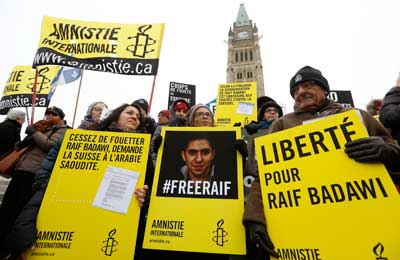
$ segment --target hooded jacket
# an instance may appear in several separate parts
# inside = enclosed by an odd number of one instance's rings
[[[88,108],[85,115],[83,121],[82,119],[80,126],[79,124],[78,129],[87,129],[89,126],[94,124],[97,123],[92,117],[92,113],[93,109],[96,105],[100,103],[101,104],[105,105],[106,109],[107,108],[106,104],[104,102],[100,101],[96,101],[96,102],[91,103]]]

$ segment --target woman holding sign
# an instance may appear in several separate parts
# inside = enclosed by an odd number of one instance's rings
[[[20,214],[15,222],[10,235],[8,236],[4,245],[8,255],[12,255],[10,259],[14,257],[26,255],[34,244],[36,240],[36,221],[38,212],[43,199],[46,188],[55,163],[62,144],[62,138],[60,138],[44,159],[40,168],[36,173],[33,184],[33,195]],[[88,129],[102,131],[119,132],[140,133],[144,132],[144,119],[140,112],[139,108],[135,105],[124,104],[117,108],[105,119],[101,122],[91,126]],[[152,176],[154,170],[150,161],[148,161],[146,172],[146,176]]]

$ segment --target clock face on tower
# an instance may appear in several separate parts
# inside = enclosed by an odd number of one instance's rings
[[[249,33],[246,31],[240,31],[242,32],[238,32],[237,37],[237,39],[241,40],[246,39],[250,38],[249,37]]]

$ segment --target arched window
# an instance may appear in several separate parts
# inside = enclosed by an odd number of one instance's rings
[[[236,52],[235,55],[235,61],[238,62],[238,52]]]
[[[251,49],[250,51],[250,61],[254,60],[253,59],[253,53]]]

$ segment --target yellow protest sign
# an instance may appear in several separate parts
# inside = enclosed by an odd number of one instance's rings
[[[234,128],[196,127],[191,128],[183,127],[162,127],[163,144],[159,151],[146,226],[143,248],[196,252],[203,252],[227,254],[245,254],[245,231],[241,221],[244,209],[243,181],[241,159],[235,148],[235,140],[241,136],[239,130]]]
[[[247,82],[243,83],[235,83],[219,84],[218,97],[217,95],[216,113],[215,117],[217,126],[232,126],[236,123],[241,123],[242,126],[247,124],[254,120],[257,121],[257,109],[256,105],[257,97],[256,86],[256,82]]]
[[[3,94],[0,103],[0,114],[6,113],[9,108],[18,107],[27,107],[32,105],[32,98],[35,75],[35,70],[30,66],[19,65],[14,67],[9,77],[3,90]],[[48,102],[47,97],[50,90],[50,83],[55,77],[59,69],[59,66],[41,66],[37,68],[38,72],[36,87],[36,107],[48,107]]]
[[[157,71],[164,28],[164,24],[128,24],[106,23],[88,22],[57,18],[45,16],[43,19],[39,45],[37,52],[34,59],[33,66],[45,64],[54,64],[63,65],[83,69],[131,75],[156,75]]]
[[[378,259],[400,259],[400,251],[397,244],[400,239],[400,198],[384,166],[379,163],[360,163],[348,157],[344,151],[344,145],[349,141],[369,136],[356,110],[338,114],[313,122],[255,139],[262,194],[268,230],[281,259],[327,260]]]
[[[82,130],[67,130],[52,173],[39,214],[37,226],[38,230],[35,248],[32,252],[29,259],[43,259],[43,256],[51,256],[55,259],[111,259],[132,259],[134,254],[136,238],[140,209],[137,201],[132,193],[136,185],[143,186],[149,149],[150,136],[145,134],[122,133]]]

